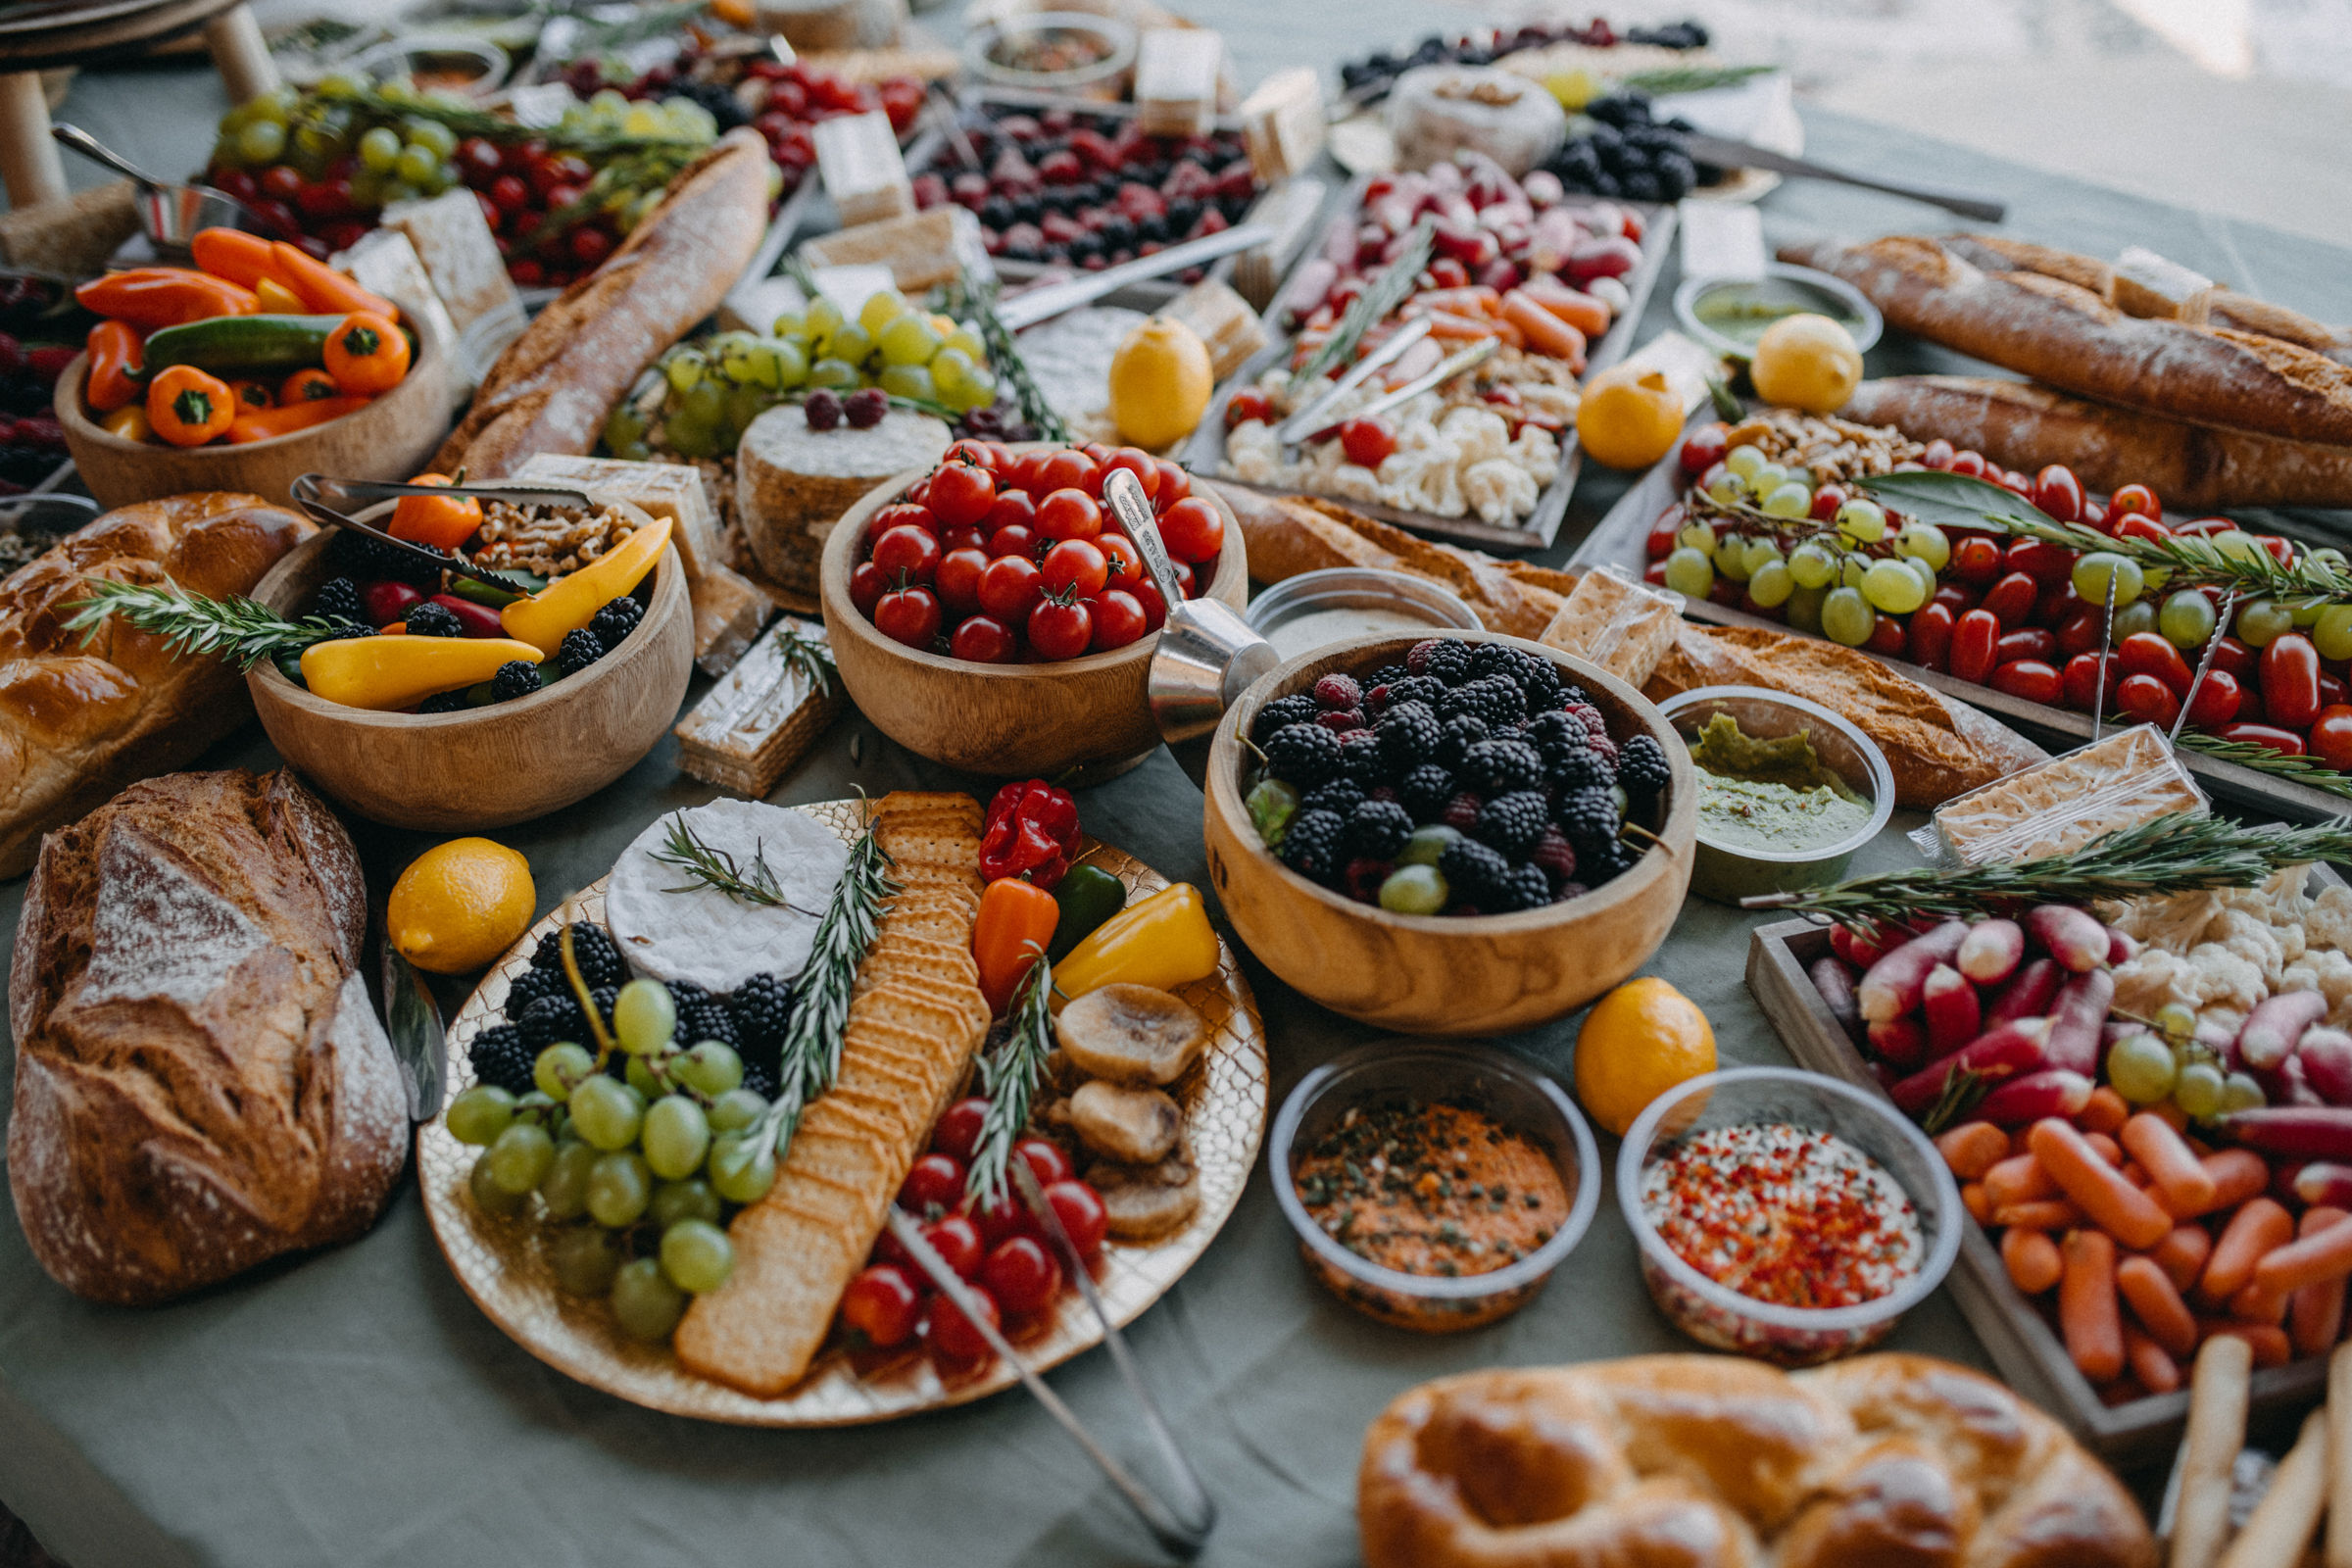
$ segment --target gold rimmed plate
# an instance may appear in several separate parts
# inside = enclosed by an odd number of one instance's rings
[[[783,1398],[759,1398],[685,1371],[667,1347],[639,1344],[619,1332],[604,1299],[572,1297],[558,1289],[545,1244],[558,1232],[540,1219],[536,1198],[515,1217],[482,1213],[466,1190],[476,1150],[458,1143],[438,1118],[418,1128],[416,1164],[428,1219],[451,1269],[477,1305],[523,1348],[569,1377],[628,1401],[671,1414],[737,1424],[790,1428],[863,1424],[968,1402],[1015,1385],[1018,1377],[1001,1361],[966,1375],[949,1375],[919,1351],[880,1357],[829,1346],[800,1385]],[[1158,1299],[1206,1250],[1239,1201],[1265,1134],[1269,1073],[1264,1036],[1254,1001],[1230,948],[1221,943],[1218,971],[1178,991],[1208,1024],[1211,1042],[1202,1060],[1175,1088],[1200,1187],[1199,1210],[1183,1230],[1152,1244],[1107,1243],[1093,1274],[1107,1312],[1123,1327]],[[534,925],[484,978],[450,1025],[444,1104],[474,1082],[468,1052],[473,1038],[500,1017],[511,982],[522,973],[539,939],[571,919],[603,920],[605,881],[600,878]],[[1015,1348],[1041,1371],[1102,1344],[1102,1327],[1073,1290],[1065,1290],[1053,1311],[1014,1340]],[[1083,860],[1120,877],[1134,900],[1167,885],[1166,879],[1127,854],[1088,838]],[[860,829],[859,804],[844,800],[795,807],[851,841]]]

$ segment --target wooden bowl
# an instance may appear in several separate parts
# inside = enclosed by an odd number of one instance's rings
[[[1687,750],[1658,710],[1628,685],[1591,663],[1528,641],[1485,633],[1447,633],[1466,641],[1506,642],[1549,661],[1592,697],[1617,738],[1647,732],[1661,742],[1671,768],[1660,840],[1635,866],[1582,898],[1504,915],[1470,917],[1401,915],[1351,900],[1294,873],[1263,848],[1244,804],[1250,762],[1241,743],[1264,705],[1336,670],[1358,675],[1400,660],[1419,637],[1365,637],[1316,649],[1262,677],[1228,710],[1213,737],[1205,784],[1203,830],[1210,876],[1237,935],[1277,976],[1315,1001],[1352,1019],[1407,1034],[1480,1036],[1522,1030],[1568,1014],[1632,975],[1660,946],[1682,907],[1694,855],[1697,788]]]
[[[55,387],[56,413],[81,480],[107,509],[182,493],[212,491],[247,492],[286,505],[292,480],[309,471],[352,478],[406,480],[424,466],[451,426],[447,358],[429,349],[422,352],[402,383],[355,413],[303,431],[248,444],[187,448],[128,440],[105,430],[82,402],[87,356],[78,356],[62,373]]]
[[[884,481],[843,516],[826,542],[820,565],[820,597],[831,649],[848,694],[861,711],[893,740],[924,758],[963,771],[992,777],[1052,776],[1077,764],[1138,760],[1161,743],[1147,698],[1148,668],[1157,637],[1149,635],[1124,648],[1061,662],[1004,665],[982,664],[916,650],[884,636],[850,601],[849,583],[868,519],[924,475],[915,469]],[[1239,611],[1246,604],[1248,568],[1241,527],[1224,500],[1203,485],[1193,493],[1220,509],[1227,530],[1208,594]]]
[[[326,701],[294,684],[267,660],[247,673],[247,683],[269,738],[288,762],[331,799],[366,817],[397,827],[447,833],[476,832],[527,820],[574,803],[613,781],[650,752],[671,725],[687,689],[692,662],[692,615],[681,563],[672,545],[635,595],[647,605],[643,621],[613,651],[582,672],[529,697],[466,711],[431,715],[363,710]],[[324,555],[331,530],[309,540],[277,564],[257,587],[255,596],[280,613],[293,613],[333,571]]]

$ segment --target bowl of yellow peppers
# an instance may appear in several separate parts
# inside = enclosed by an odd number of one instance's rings
[[[610,503],[611,528],[602,552],[564,570],[501,569],[522,592],[507,593],[343,529],[328,529],[297,548],[258,584],[254,599],[286,629],[279,645],[246,670],[249,690],[271,743],[335,802],[386,825],[437,832],[476,832],[537,817],[577,801],[612,782],[651,751],[674,719],[690,679],[693,611],[669,523],[624,503]],[[398,537],[457,551],[481,542],[482,504],[459,490],[447,498],[408,497],[359,514]]]

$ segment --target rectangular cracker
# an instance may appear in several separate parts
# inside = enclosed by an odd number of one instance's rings
[[[962,792],[891,791],[874,804],[873,810],[878,815],[889,816],[924,810],[940,810],[957,813],[968,817],[976,831],[983,819],[982,808],[974,797]]]
[[[743,1211],[730,1227],[737,1262],[727,1282],[717,1291],[695,1297],[672,1341],[679,1362],[691,1372],[721,1382],[757,1397],[779,1397],[801,1379],[825,1338],[842,1292],[870,1250],[871,1237],[861,1244],[819,1219],[763,1201]]]
[[[870,1134],[854,1129],[835,1131],[804,1125],[795,1133],[781,1176],[789,1180],[813,1175],[862,1192],[878,1187],[886,1192],[895,1191],[890,1153],[881,1141]]]

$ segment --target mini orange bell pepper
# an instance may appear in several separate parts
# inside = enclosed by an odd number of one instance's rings
[[[364,397],[319,399],[243,413],[229,426],[224,439],[230,444],[239,445],[271,439],[331,421],[366,407],[371,400]]]
[[[973,953],[981,989],[994,1014],[1001,1015],[1010,1006],[1033,964],[1043,959],[1060,917],[1059,906],[1050,892],[1013,876],[988,883],[973,926]]]
[[[217,226],[197,231],[189,245],[195,264],[205,271],[257,292],[265,279],[285,284],[269,238],[232,228]]]
[[[146,390],[141,383],[143,335],[125,322],[112,319],[99,322],[90,330],[86,345],[89,361],[85,400],[91,410],[104,415],[139,403]]]
[[[229,281],[192,269],[145,268],[110,273],[76,287],[75,298],[84,308],[146,331],[225,316],[259,314],[259,304],[253,292]]]
[[[148,390],[146,408],[154,432],[172,445],[187,447],[201,446],[224,434],[238,416],[235,396],[223,381],[192,367],[172,366],[156,375]]]
[[[332,376],[321,368],[307,368],[291,373],[278,389],[277,404],[282,407],[307,402],[337,398],[341,395]]]
[[[240,416],[266,411],[275,406],[274,394],[265,383],[250,379],[236,379],[229,382],[230,388],[236,399]]]
[[[406,376],[412,354],[408,339],[387,316],[367,312],[349,314],[329,334],[323,353],[325,369],[332,376],[339,391],[347,395],[373,395],[388,391]]]
[[[360,286],[354,279],[285,242],[272,242],[273,274],[299,297],[310,314],[343,314],[366,313],[396,321],[400,314],[394,303]]]
[[[469,496],[453,496],[446,498],[403,497],[397,503],[387,531],[397,538],[452,550],[460,547],[482,527],[483,515],[479,500]],[[447,486],[464,481],[463,468],[457,479],[434,472],[414,476],[409,482],[419,486]]]
[[[111,434],[125,440],[144,443],[151,441],[153,437],[152,425],[142,405],[132,404],[108,415],[102,422],[102,427]]]

